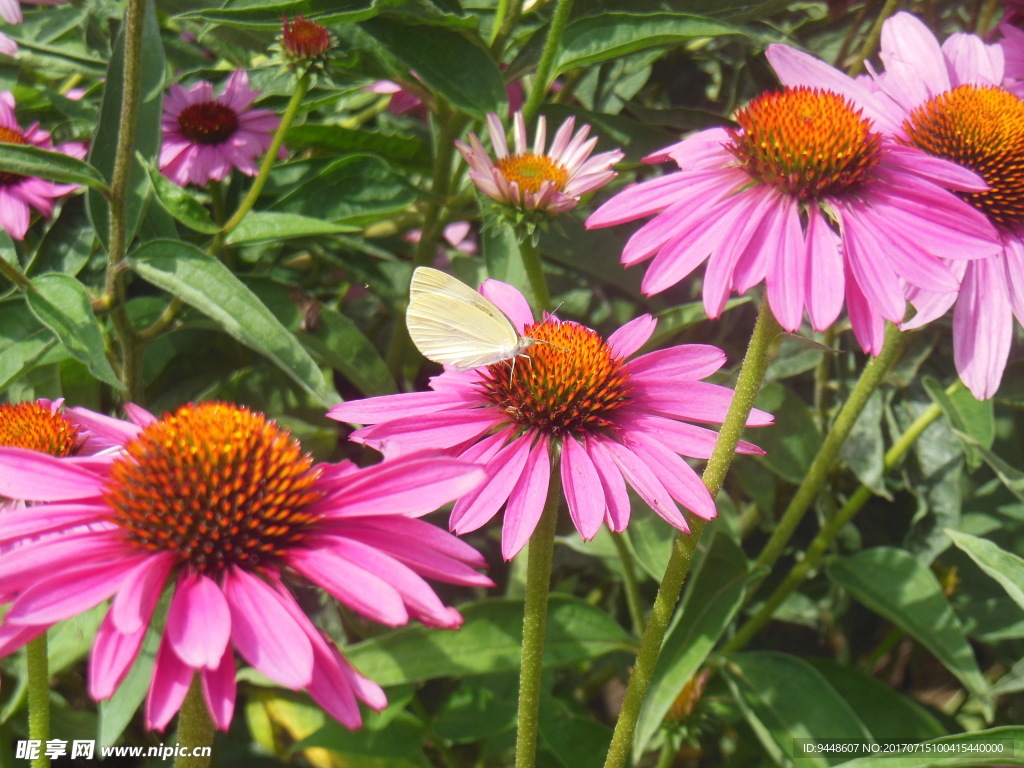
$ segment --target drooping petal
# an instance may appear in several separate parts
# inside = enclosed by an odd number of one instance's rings
[[[109,698],[116,691],[136,660],[147,630],[145,625],[130,633],[122,633],[115,626],[110,611],[100,625],[95,639],[88,668],[89,682],[89,692],[93,699],[99,701]]]
[[[603,521],[606,504],[600,478],[588,453],[573,437],[567,436],[562,442],[561,467],[561,479],[567,502],[570,515],[574,524],[584,540],[589,541],[596,535]]]
[[[520,481],[531,447],[531,436],[527,435],[513,441],[500,450],[487,464],[484,470],[489,478],[474,491],[463,496],[456,502],[450,521],[450,529],[460,534],[476,530],[493,517],[508,498],[512,490]]]
[[[231,634],[231,617],[227,602],[219,587],[209,578],[201,574],[184,573],[179,578],[167,617],[166,638],[177,656],[191,668],[213,670],[219,668]]]
[[[1013,334],[1013,317],[1002,265],[998,259],[987,259],[969,263],[954,311],[953,327],[954,339],[954,361],[961,378],[977,399],[984,400],[993,396],[1000,385],[1008,357]]]
[[[233,716],[236,694],[236,687],[235,680],[236,670],[233,650],[229,644],[225,649],[219,664],[213,669],[205,669],[200,673],[203,693],[208,710],[217,729],[227,732]]]
[[[550,478],[550,459],[547,436],[541,436],[529,454],[520,479],[510,493],[502,527],[502,555],[505,560],[511,560],[525,545],[532,535],[541,516],[549,490]]]
[[[35,451],[7,446],[0,446],[0,496],[30,501],[74,501],[101,495],[103,488],[103,478],[92,472],[82,469],[59,458]]]
[[[145,718],[147,729],[163,731],[181,707],[187,694],[194,675],[194,670],[178,659],[165,639],[161,644],[155,663],[152,680],[147,697]]]
[[[605,520],[613,532],[620,533],[625,530],[630,518],[630,504],[625,482],[621,473],[607,451],[597,444],[606,438],[594,436],[586,438],[585,447],[599,476],[606,503]]]

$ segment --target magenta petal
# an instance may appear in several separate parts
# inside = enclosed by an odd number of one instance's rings
[[[100,495],[103,489],[103,478],[47,454],[15,447],[0,446],[0,495],[8,498],[35,501],[71,501]]]
[[[0,657],[7,656],[43,634],[48,630],[48,626],[30,626],[22,627],[9,623],[0,625]]]
[[[489,408],[469,408],[425,415],[400,418],[378,425],[363,428],[352,434],[353,441],[365,444],[376,449],[389,458],[396,458],[421,451],[452,447],[479,437],[490,429],[498,420],[497,412]]]
[[[875,311],[890,322],[900,322],[905,315],[906,303],[899,280],[887,260],[887,255],[868,228],[864,226],[855,213],[843,217],[843,246],[852,277]]]
[[[485,476],[481,467],[458,459],[432,457],[422,458],[396,459],[362,470],[356,479],[351,479],[332,501],[338,514],[351,516],[369,514],[425,514],[465,494],[479,486]]]
[[[509,496],[502,528],[502,557],[507,561],[512,559],[525,545],[532,535],[543,511],[550,485],[550,455],[548,449],[548,437],[542,436],[530,452],[519,482],[512,490]]]
[[[676,501],[685,506],[703,519],[711,519],[717,516],[715,504],[708,490],[694,470],[681,458],[657,441],[650,438],[645,433],[634,433],[629,436],[628,445],[654,473]],[[672,519],[666,518],[671,523]]]
[[[493,517],[508,498],[512,490],[519,482],[531,448],[532,436],[528,433],[502,448],[486,465],[487,481],[472,492],[465,495],[456,502],[450,521],[451,528],[458,534],[476,530]]]
[[[97,633],[93,646],[88,669],[89,679],[89,692],[93,699],[99,701],[111,697],[128,673],[137,657],[148,628],[144,626],[131,633],[121,633],[115,626],[109,611]]]
[[[727,360],[726,355],[722,350],[712,345],[696,344],[687,344],[654,351],[641,356],[629,362],[626,367],[632,376],[648,376],[668,377],[695,380],[703,379],[717,372]]]
[[[604,438],[587,437],[585,447],[599,476],[606,504],[605,520],[613,532],[620,533],[627,527],[630,517],[630,504],[625,482],[621,473],[606,451],[596,444]]]
[[[808,223],[805,238],[806,298],[806,304],[812,327],[818,331],[824,331],[837,319],[842,309],[844,295],[845,277],[839,245],[839,240],[817,207],[812,207],[808,214]]]
[[[594,441],[599,450],[604,450],[618,468],[624,478],[637,492],[646,503],[661,517],[675,527],[688,533],[689,529],[682,515],[674,503],[670,494],[650,467],[627,447],[612,440]]]
[[[45,533],[68,530],[84,524],[94,524],[101,520],[106,508],[101,499],[97,498],[91,503],[55,503],[31,506],[20,510],[8,510],[3,513],[3,523],[0,527],[0,547],[20,539],[30,539]]]
[[[493,279],[489,279],[481,285],[480,293],[494,303],[510,319],[520,334],[526,325],[534,323],[534,316],[524,296],[512,285]]]
[[[805,279],[807,270],[805,248],[797,209],[789,198],[782,198],[776,216],[776,226],[771,229],[767,238],[777,253],[768,268],[766,285],[769,304],[781,327],[790,332],[796,332],[801,326],[805,301],[808,292]]]
[[[312,651],[308,638],[282,605],[282,597],[263,581],[237,567],[232,567],[225,572],[222,587],[231,612],[231,639],[241,655],[255,668],[280,684],[293,689],[306,688],[312,677],[313,662]]]
[[[647,342],[656,328],[657,320],[648,314],[644,314],[623,325],[609,336],[606,342],[615,356],[625,359],[634,353]]]
[[[178,581],[168,614],[165,635],[171,646],[180,659],[192,668],[214,670],[220,665],[231,634],[231,618],[227,603],[219,587],[209,578],[201,574],[183,573]]]
[[[999,388],[1008,357],[1013,335],[1013,316],[1004,277],[1003,266],[1000,259],[987,259],[969,263],[954,313],[953,331],[954,335],[954,358],[957,370],[962,379],[977,399],[984,400],[993,396]]]
[[[1015,237],[1007,235],[1004,239],[1004,252],[1003,259],[1006,272],[1010,302],[1018,322],[1024,324],[1024,235]]]
[[[414,392],[360,399],[345,402],[335,406],[327,413],[327,417],[335,420],[357,424],[374,424],[384,419],[392,419],[398,416],[415,416],[442,411],[468,402],[470,398],[465,398],[463,403],[457,401],[453,402],[447,397],[434,392]]]
[[[121,420],[80,407],[67,408],[67,415],[76,423],[118,445],[123,445],[135,438],[142,431],[143,426]]]
[[[146,724],[148,729],[163,731],[174,716],[180,709],[191,684],[194,674],[194,670],[181,662],[173,652],[165,640],[161,645],[157,655],[153,676],[146,703]]]
[[[877,356],[881,351],[884,341],[884,321],[878,311],[873,308],[864,295],[856,279],[847,279],[845,283],[847,308],[854,334],[864,352]],[[848,258],[844,254],[844,262]]]
[[[201,678],[205,703],[217,729],[228,732],[233,715],[236,696],[236,685],[235,680],[236,670],[233,650],[230,646],[226,646],[221,659],[215,669],[201,671]]]
[[[118,592],[114,598],[108,615],[119,632],[126,634],[135,633],[148,623],[159,600],[165,582],[177,559],[176,554],[168,550],[149,556],[126,575]]]
[[[584,540],[589,541],[596,535],[603,521],[606,504],[599,476],[586,450],[571,436],[566,436],[562,442],[561,469],[561,479],[568,505],[569,512],[574,524]]]

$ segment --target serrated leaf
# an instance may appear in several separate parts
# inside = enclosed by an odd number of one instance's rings
[[[329,387],[320,369],[294,336],[228,268],[190,244],[166,240],[156,240],[145,244],[128,259],[131,267],[146,281],[169,292],[212,319],[230,336],[266,356],[327,407],[340,399]]]
[[[213,221],[205,206],[188,190],[177,185],[152,166],[144,164],[158,202],[171,216],[194,231],[211,235],[216,233],[222,228]]]
[[[968,555],[983,571],[1000,584],[1017,604],[1024,608],[1024,559],[1005,550],[989,540],[947,528],[944,532],[951,538],[954,544]]]
[[[225,240],[231,244],[246,244],[258,242],[353,232],[359,231],[359,227],[326,221],[322,219],[290,213],[274,212],[249,212]]]
[[[346,648],[346,656],[361,673],[386,686],[447,676],[461,676],[519,670],[522,638],[523,602],[516,600],[489,600],[459,608],[466,621],[457,632],[444,632],[420,626],[401,629]],[[544,667],[555,667],[621,650],[634,653],[635,646],[631,636],[605,612],[580,600],[565,595],[553,594],[550,598],[544,656]]]
[[[90,299],[84,286],[73,277],[57,274],[48,274],[31,279],[33,289],[26,294],[28,306],[37,319],[53,332],[74,358],[85,364],[95,377],[117,389],[125,389],[106,358],[103,332],[92,310]]]
[[[968,690],[986,701],[987,685],[980,671],[964,629],[945,596],[935,575],[911,553],[891,547],[878,547],[832,561],[826,569],[832,583],[845,587],[859,601],[900,628],[926,648],[956,676]]]
[[[97,169],[85,161],[59,152],[44,150],[35,146],[0,143],[0,171],[31,177],[38,177],[61,183],[69,183],[87,186],[105,193],[109,192],[106,181]]]

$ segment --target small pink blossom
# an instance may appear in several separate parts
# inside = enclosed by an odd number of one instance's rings
[[[207,82],[199,82],[187,90],[178,84],[172,85],[164,101],[163,138],[159,161],[160,170],[180,187],[191,183],[201,186],[211,181],[224,180],[233,168],[253,177],[258,171],[257,158],[268,150],[280,120],[273,110],[249,108],[260,92],[249,87],[248,74],[243,70],[236,70],[229,78],[221,94],[215,97],[212,85]]]

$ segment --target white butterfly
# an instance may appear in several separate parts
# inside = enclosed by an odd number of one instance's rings
[[[432,268],[418,267],[413,274],[406,317],[408,331],[415,345],[425,357],[440,364],[453,366],[457,371],[465,371],[522,355],[537,340],[520,336],[509,318],[494,304],[479,293],[448,274]]]

